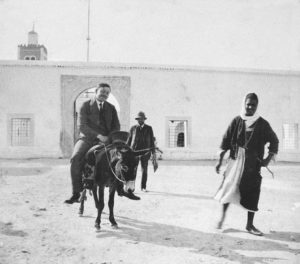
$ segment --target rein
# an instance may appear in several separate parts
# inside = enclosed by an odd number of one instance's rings
[[[109,160],[108,154],[107,153],[108,151],[106,146],[104,145],[105,152],[107,160],[108,163],[111,170],[111,171],[115,177],[116,179],[125,184],[127,182],[123,180],[118,177],[115,173],[113,169]],[[120,172],[123,178],[124,178],[122,173],[122,169]]]
[[[154,149],[160,152],[161,153],[163,152],[156,147],[151,147],[153,148],[148,148],[137,150],[137,152],[140,152],[147,151],[145,154],[141,155],[138,156],[143,156],[147,155],[150,151]]]
[[[114,171],[109,160],[108,153],[107,155],[108,149],[106,148],[111,146],[114,144],[110,144],[107,146],[104,143],[103,145],[104,147],[107,160],[108,163],[111,171],[116,179],[121,182],[125,184],[127,182],[125,181],[124,180],[119,178]],[[149,151],[144,154],[139,156],[143,156],[148,154],[151,150],[156,149],[155,147],[153,148],[148,148],[140,150],[137,151]],[[120,172],[123,178],[124,178],[122,172],[122,167],[120,171]]]

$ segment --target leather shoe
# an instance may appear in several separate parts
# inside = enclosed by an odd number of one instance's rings
[[[246,230],[251,234],[258,236],[262,236],[264,235],[263,232],[262,232],[254,226],[253,225],[249,227],[246,227]]]
[[[117,192],[118,196],[122,196],[120,197],[124,196],[124,192],[125,193],[123,189],[117,189]]]
[[[123,190],[122,196],[124,196],[132,200],[140,200],[140,197],[137,196],[133,193],[132,192],[128,193],[124,191]]]
[[[65,203],[70,204],[72,204],[76,202],[79,203],[80,193],[73,193],[73,194],[69,199],[65,200]]]

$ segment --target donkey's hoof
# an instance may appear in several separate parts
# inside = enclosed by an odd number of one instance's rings
[[[222,229],[223,225],[223,221],[219,221],[217,224],[216,229]]]
[[[113,224],[111,225],[113,229],[118,229],[119,228],[117,224]]]
[[[100,229],[100,224],[96,223],[94,224],[96,225],[94,225],[96,229],[96,231],[100,231],[101,227]]]
[[[83,215],[83,213],[79,212],[78,215],[80,217],[84,216]]]
[[[84,210],[83,209],[79,209],[78,214],[80,217],[83,215]]]

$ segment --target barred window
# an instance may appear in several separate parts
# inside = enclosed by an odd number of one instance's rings
[[[288,124],[283,124],[283,149],[288,150],[297,150],[298,148],[298,124],[294,123],[286,123]]]
[[[168,145],[170,148],[174,148],[187,147],[187,141],[188,125],[188,121],[186,120],[169,120],[168,123]]]
[[[27,146],[32,144],[32,122],[31,118],[11,118],[11,145],[14,146]]]

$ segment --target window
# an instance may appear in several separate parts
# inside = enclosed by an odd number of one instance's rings
[[[298,124],[294,123],[285,123],[287,124],[283,124],[283,149],[288,150],[297,150],[298,148]]]
[[[13,115],[9,116],[8,120],[9,136],[9,141],[11,146],[29,146],[33,145],[33,120],[32,115],[26,115],[22,114],[24,115]]]
[[[25,56],[24,59],[27,60],[36,60],[36,57],[34,56]]]
[[[168,122],[168,147],[173,148],[178,148],[187,147],[188,143],[188,120],[178,119],[169,119]]]

